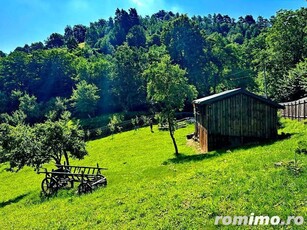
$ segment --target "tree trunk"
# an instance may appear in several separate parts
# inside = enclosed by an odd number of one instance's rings
[[[64,151],[65,161],[66,161],[66,165],[69,165],[69,159],[68,155],[66,151]]]
[[[52,157],[54,160],[56,164],[60,164],[61,162],[61,160],[60,159],[56,157]]]
[[[173,124],[171,121],[171,119],[172,118],[168,117],[169,131],[171,138],[172,139],[175,150],[175,156],[178,156],[179,154],[178,149],[175,138],[174,139]]]

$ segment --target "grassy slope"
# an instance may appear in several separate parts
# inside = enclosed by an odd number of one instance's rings
[[[36,175],[31,168],[26,168],[17,173],[10,173],[5,171],[6,165],[0,165],[0,228],[9,229],[123,229],[131,228],[166,229],[172,228],[189,229],[214,229],[214,216],[219,215],[249,215],[253,212],[257,215],[278,215],[284,218],[289,215],[306,215],[307,209],[306,166],[304,172],[298,177],[293,175],[284,167],[275,167],[274,162],[293,160],[293,154],[297,141],[303,139],[307,134],[306,125],[297,122],[287,121],[285,131],[293,134],[291,138],[262,146],[250,147],[228,151],[212,152],[206,155],[195,155],[195,151],[186,144],[185,135],[193,130],[192,126],[176,131],[180,151],[185,155],[178,160],[173,159],[173,147],[168,133],[157,131],[151,135],[149,128],[141,129],[137,132],[132,131],[116,135],[112,141],[110,137],[88,142],[89,155],[84,160],[72,162],[78,165],[95,165],[98,161],[101,166],[110,168],[105,173],[109,183],[107,187],[99,189],[91,194],[79,196],[75,194],[75,190],[63,190],[55,197],[48,199],[40,198],[40,185],[43,175]],[[306,164],[307,156],[298,157]]]

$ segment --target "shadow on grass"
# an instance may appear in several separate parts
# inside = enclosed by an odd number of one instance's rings
[[[293,135],[296,135],[300,133],[283,133],[279,135],[278,135],[276,139],[271,139],[269,140],[265,139],[254,142],[249,142],[242,145],[236,146],[237,147],[227,148],[230,149],[231,151],[238,150],[246,150],[257,147],[262,147],[269,146],[284,140],[286,139],[290,139]]]
[[[25,193],[27,194],[20,195],[14,198],[7,201],[3,202],[0,203],[0,208],[2,208],[9,205],[16,203],[17,203],[27,196],[29,193]]]
[[[192,162],[195,162],[220,156],[227,153],[231,153],[232,151],[239,150],[246,150],[257,147],[263,147],[271,145],[282,140],[291,138],[292,134],[293,135],[298,133],[289,134],[289,133],[286,134],[282,133],[282,134],[278,136],[275,140],[265,140],[258,142],[253,142],[244,144],[240,146],[232,147],[227,147],[229,148],[222,147],[210,152],[206,153],[201,153],[193,155],[188,155],[181,153],[177,156],[173,158],[166,160],[161,164],[166,165],[170,163],[177,164]]]
[[[182,153],[181,152],[178,156],[167,160],[162,163],[164,165],[166,165],[170,163],[178,164],[192,162],[202,161],[202,160],[211,158],[219,156],[227,152],[227,150],[218,150],[216,151],[215,151],[207,153],[192,155],[186,155]]]

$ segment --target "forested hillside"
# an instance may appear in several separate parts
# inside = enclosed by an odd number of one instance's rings
[[[216,14],[212,15],[190,17],[162,10],[150,16],[141,17],[135,9],[123,10],[117,9],[113,18],[99,20],[87,26],[81,25],[67,26],[63,34],[53,33],[43,42],[37,42],[17,48],[8,55],[0,51],[0,113],[26,115],[28,122],[33,123],[44,120],[45,116],[51,112],[60,113],[66,109],[70,110],[74,117],[81,118],[115,112],[148,111],[153,105],[147,97],[147,75],[143,73],[157,62],[161,63],[169,57],[173,65],[177,65],[183,70],[188,83],[194,85],[198,92],[198,97],[237,87],[245,87],[250,90],[279,101],[286,101],[304,97],[307,93],[307,28],[306,24],[307,8],[302,8],[295,11],[278,11],[274,17],[267,19],[262,17],[254,18],[250,15],[243,16],[238,19],[234,19],[227,15]]]

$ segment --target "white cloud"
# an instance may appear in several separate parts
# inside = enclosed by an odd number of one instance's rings
[[[183,12],[182,8],[176,5],[177,6],[172,6],[171,9],[172,12],[175,13],[182,13]]]
[[[136,8],[139,13],[143,15],[151,15],[152,13],[156,13],[158,10],[165,9],[165,0],[130,0],[132,7]]]
[[[143,7],[144,6],[144,2],[143,4],[142,0],[131,0],[132,2],[133,3],[137,5],[139,7]]]

